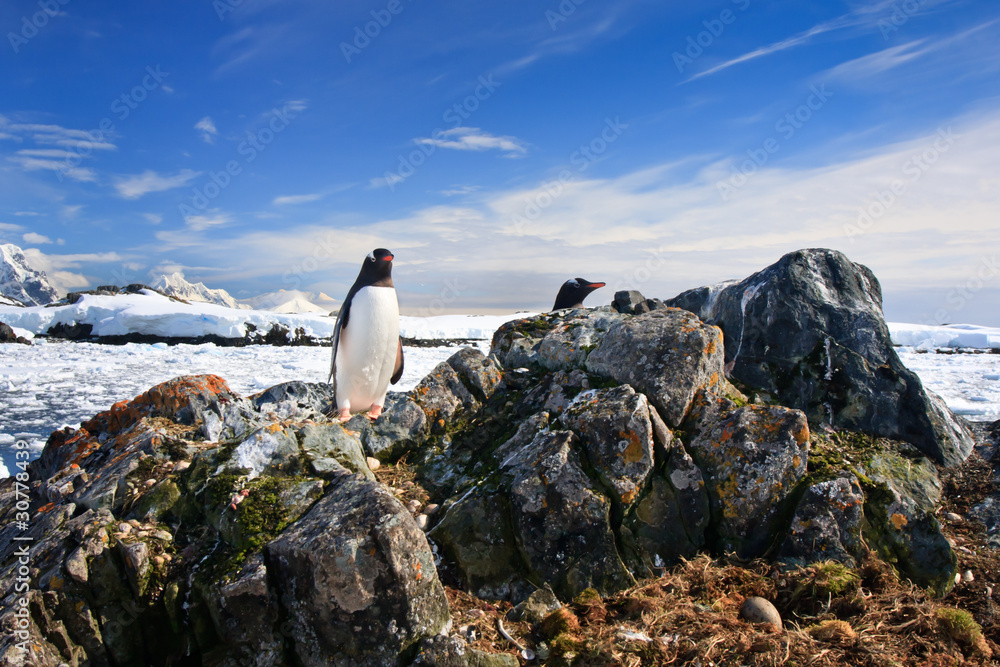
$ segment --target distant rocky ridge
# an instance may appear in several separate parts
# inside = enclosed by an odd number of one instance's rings
[[[21,248],[11,244],[2,244],[0,248],[0,296],[13,301],[8,305],[46,305],[59,299],[59,294],[44,272],[31,267]]]
[[[249,306],[242,304],[232,297],[229,293],[222,289],[210,289],[200,282],[196,283],[191,283],[186,280],[182,273],[175,272],[169,275],[162,275],[153,282],[152,287],[165,295],[179,298],[188,301],[211,303],[235,309],[249,308]]]
[[[918,385],[896,385],[917,405],[900,415],[897,432],[917,442],[862,433],[805,406],[783,406],[774,388],[726,379],[736,360],[724,331],[688,311],[634,294],[616,295],[616,308],[575,309],[508,322],[495,332],[489,357],[471,348],[460,350],[408,392],[390,394],[382,418],[373,424],[360,414],[344,425],[328,420],[332,386],[295,381],[243,398],[216,376],[179,377],[51,437],[26,478],[32,521],[16,530],[14,480],[0,483],[0,594],[6,599],[0,622],[6,637],[25,637],[30,655],[0,643],[0,658],[38,664],[175,664],[184,659],[211,665],[434,665],[459,667],[516,665],[516,658],[473,650],[451,620],[442,578],[481,598],[519,602],[544,586],[565,602],[591,589],[599,596],[619,591],[673,562],[703,552],[800,564],[837,561],[851,568],[874,558],[939,596],[955,583],[956,555],[936,520],[942,489],[935,460],[953,467],[968,456],[962,422],[939,411]],[[869,296],[878,289],[864,269],[828,251],[806,251],[775,266],[835,264],[835,272],[815,271],[826,289],[808,290],[792,281],[780,301],[799,315],[773,324],[776,336],[815,309],[831,315],[824,333],[835,351],[860,336],[874,350],[890,344],[877,320],[838,330],[835,320],[852,312],[856,295],[843,285],[866,284]],[[884,370],[808,354],[790,377],[815,380],[812,363],[822,369],[813,400],[856,412],[868,400],[862,392],[843,408],[837,394]],[[18,535],[32,542],[27,628],[19,628],[15,609]],[[417,475],[411,498],[374,480],[374,461],[393,465],[404,457]],[[772,311],[744,308],[747,331],[761,330]],[[777,364],[790,350],[762,349],[757,364]],[[846,375],[837,385],[826,381],[826,369]],[[934,426],[947,417],[950,430]]]

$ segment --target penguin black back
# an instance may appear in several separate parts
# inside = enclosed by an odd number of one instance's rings
[[[580,277],[568,280],[561,286],[558,293],[552,311],[567,308],[583,307],[583,300],[591,293],[607,284],[603,282],[591,282]]]

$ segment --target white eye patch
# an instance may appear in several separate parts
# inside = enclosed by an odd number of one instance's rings
[[[572,279],[567,281],[568,284],[574,287],[578,287],[579,285],[578,281],[576,279]]]
[[[373,263],[376,259],[374,254],[374,250],[367,255],[367,259]]]

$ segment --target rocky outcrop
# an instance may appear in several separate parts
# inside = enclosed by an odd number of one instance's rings
[[[688,311],[631,295],[615,308],[577,309],[509,322],[496,333],[490,355],[464,348],[436,368],[409,393],[389,395],[382,417],[374,424],[361,414],[342,424],[330,421],[331,385],[290,382],[244,398],[214,375],[177,378],[112,407],[77,427],[53,433],[43,452],[19,478],[0,483],[0,626],[28,651],[0,645],[6,661],[27,660],[30,664],[174,665],[185,660],[214,665],[456,665],[456,666],[517,664],[472,647],[473,638],[453,628],[445,583],[479,597],[518,603],[531,598],[548,610],[579,596],[609,595],[701,551],[720,557],[771,558],[799,566],[831,560],[855,566],[876,557],[907,578],[942,595],[954,584],[956,557],[935,517],[942,490],[933,461],[903,441],[810,423],[808,411],[775,403],[745,383],[749,398],[726,379],[728,341],[721,330]],[[404,504],[398,488],[380,484],[371,468],[404,461],[422,498]],[[30,543],[30,566],[21,567],[22,543]],[[519,619],[536,604],[519,605]]]
[[[924,389],[914,373],[903,366],[893,348],[883,315],[880,283],[869,269],[832,250],[814,249],[790,252],[773,265],[741,281],[690,290],[665,303],[691,311],[706,322],[718,325],[725,334],[725,357],[730,376],[772,400],[804,411],[814,426],[823,424],[909,442],[933,459],[950,466],[963,462],[970,452],[974,442],[967,428],[954,418],[939,398]]]
[[[31,341],[17,335],[10,326],[4,323],[0,322],[0,344],[5,343],[16,343],[30,345]]]

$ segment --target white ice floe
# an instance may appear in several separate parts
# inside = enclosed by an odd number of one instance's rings
[[[1000,329],[967,324],[956,324],[939,326],[897,323],[888,323],[893,344],[921,349],[949,348],[1000,349]]]

